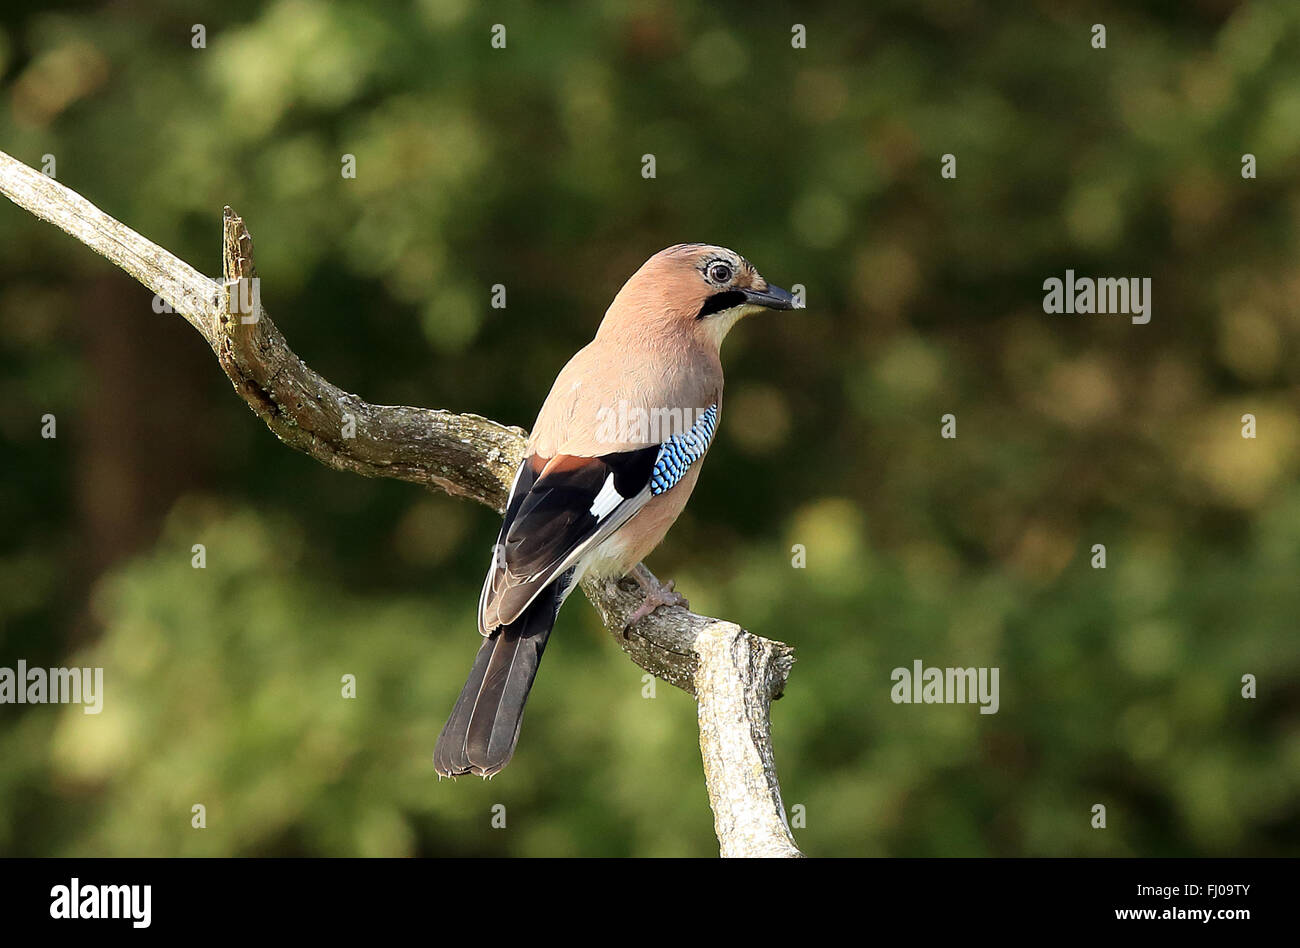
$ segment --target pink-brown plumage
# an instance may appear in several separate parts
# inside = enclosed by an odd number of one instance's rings
[[[485,637],[468,682],[439,740],[434,761],[440,773],[492,775],[505,765],[513,751],[527,693],[558,608],[583,576],[622,577],[659,544],[688,501],[721,413],[724,378],[718,350],[727,332],[741,317],[766,309],[792,309],[791,294],[770,285],[738,253],[715,246],[684,243],[653,255],[616,294],[594,338],[562,368],[536,419],[480,598],[479,627]],[[667,599],[657,592],[638,615]]]

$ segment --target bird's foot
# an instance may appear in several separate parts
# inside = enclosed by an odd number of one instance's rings
[[[631,574],[645,594],[645,599],[626,623],[625,630],[636,624],[640,620],[660,606],[680,606],[689,610],[689,600],[674,591],[674,582],[670,580],[662,585],[647,572],[639,569]]]

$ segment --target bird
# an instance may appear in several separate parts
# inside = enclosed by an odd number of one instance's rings
[[[795,309],[793,294],[766,281],[748,260],[729,248],[689,242],[654,253],[616,293],[592,340],[560,370],[533,426],[511,488],[478,605],[479,648],[467,680],[436,743],[433,762],[439,776],[495,776],[509,763],[517,744],[526,701],[559,609],[585,576],[611,584],[631,572],[646,597],[627,623],[628,628],[661,605],[689,605],[673,588],[634,568],[659,544],[689,499],[720,421],[723,389],[721,342],[740,318],[765,311]]]

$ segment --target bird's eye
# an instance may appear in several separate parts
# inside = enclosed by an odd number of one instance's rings
[[[709,275],[711,280],[719,284],[725,284],[730,282],[733,276],[733,272],[730,266],[724,263],[714,263],[709,270]]]

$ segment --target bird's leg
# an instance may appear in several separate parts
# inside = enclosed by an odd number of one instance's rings
[[[639,565],[630,573],[645,594],[645,599],[628,621],[625,628],[629,628],[642,618],[655,610],[658,606],[681,606],[689,610],[689,603],[686,598],[673,591],[674,584],[671,580],[661,585],[643,566]]]

